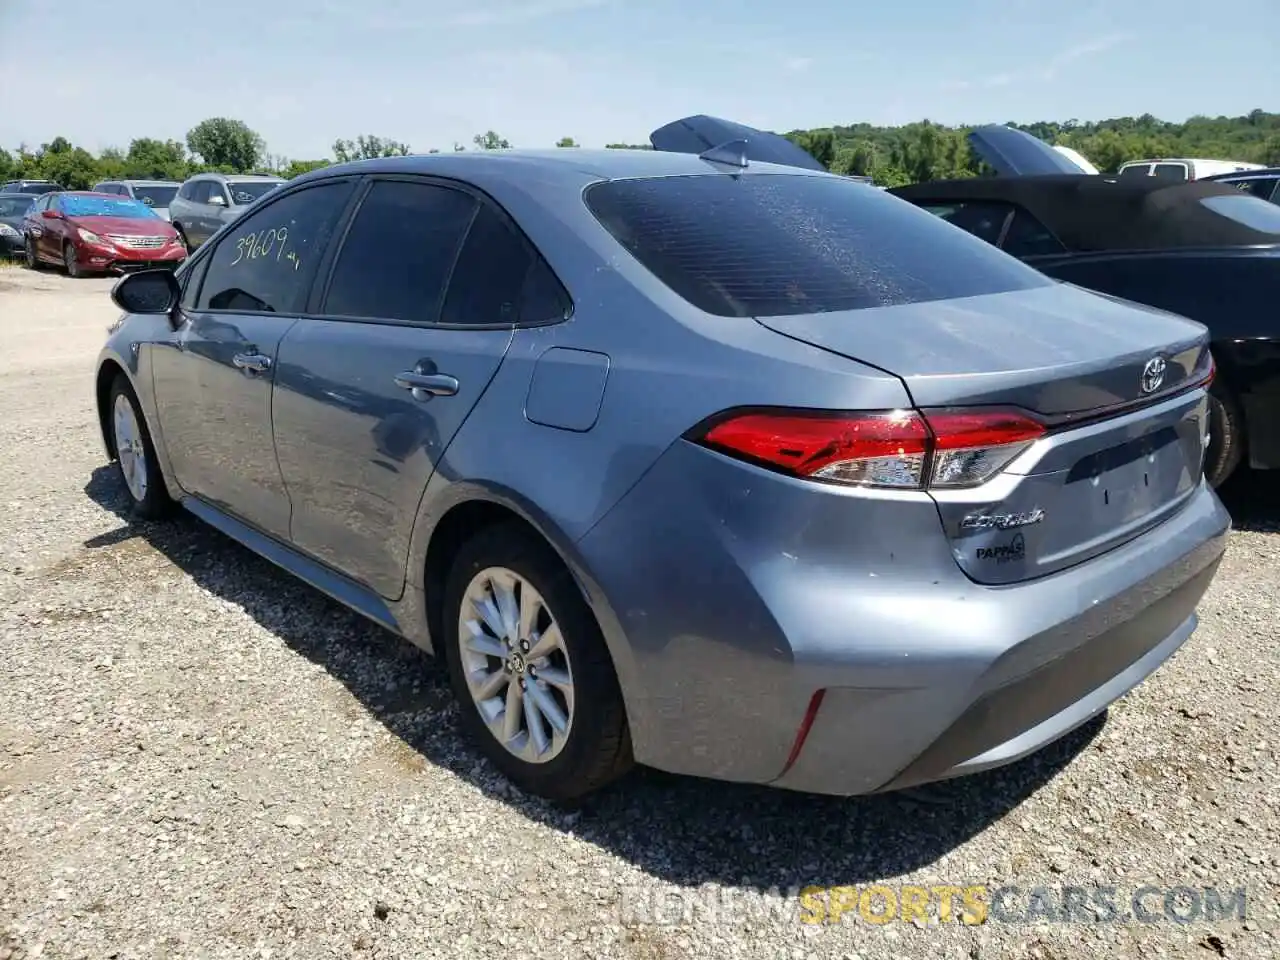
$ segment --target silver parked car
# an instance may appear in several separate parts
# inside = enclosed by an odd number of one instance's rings
[[[92,192],[125,196],[143,203],[164,219],[169,220],[169,206],[182,184],[174,181],[135,179],[101,181],[92,187]]]
[[[97,362],[96,393],[104,440],[137,515],[156,519],[177,504],[374,621],[446,659],[464,728],[498,768],[524,790],[551,798],[579,798],[621,775],[635,761],[681,773],[851,796],[997,767],[1040,748],[1093,717],[1155,670],[1194,632],[1198,604],[1221,561],[1230,520],[1202,475],[1211,359],[1202,325],[1054,281],[961,229],[883,191],[820,171],[754,162],[730,143],[701,155],[652,151],[498,151],[366,160],[306,174],[266,198],[173,273],[143,272],[119,281],[112,296],[124,311]]]
[[[231,222],[247,208],[287,181],[272,176],[205,173],[196,175],[183,182],[169,205],[169,218],[191,251],[205,242],[225,224]]]

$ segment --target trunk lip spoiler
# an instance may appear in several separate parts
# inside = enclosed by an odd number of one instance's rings
[[[1112,419],[1150,407],[1202,389],[1207,390],[1217,372],[1211,357],[1209,365],[1199,363],[1191,375],[1186,379],[1167,388],[1142,397],[1091,409],[1046,416],[1030,411],[1024,411],[1045,425],[1050,434]]]

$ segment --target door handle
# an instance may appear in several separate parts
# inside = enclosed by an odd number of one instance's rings
[[[456,395],[459,389],[459,381],[454,377],[443,374],[425,374],[414,371],[399,373],[394,377],[394,381],[397,386],[412,391],[416,399],[428,399],[432,396],[451,396]]]
[[[233,365],[240,369],[255,372],[261,372],[269,369],[272,362],[270,357],[257,353],[235,354],[232,359]]]

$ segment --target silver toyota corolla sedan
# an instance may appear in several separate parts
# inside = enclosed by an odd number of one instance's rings
[[[156,519],[176,504],[373,620],[447,661],[466,733],[518,787],[552,799],[580,798],[640,763],[681,773],[848,796],[967,774],[1027,755],[1083,723],[1156,670],[1196,629],[1196,607],[1218,567],[1230,521],[1201,476],[1211,359],[1201,325],[1052,281],[979,239],[883,191],[819,171],[755,163],[732,144],[699,155],[652,151],[501,151],[378,159],[334,166],[291,181],[222,229],[176,273],[144,272],[120,280],[112,296],[124,311],[99,358],[95,387],[104,440],[141,518]]]

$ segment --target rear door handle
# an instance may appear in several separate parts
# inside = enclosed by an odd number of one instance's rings
[[[398,374],[393,379],[397,386],[413,392],[416,399],[427,399],[431,396],[455,396],[459,389],[459,381],[453,376],[442,374],[427,374],[411,371]]]
[[[272,362],[270,357],[257,353],[247,353],[245,354],[235,354],[232,359],[233,364],[239,369],[256,372],[262,372],[269,369]]]

